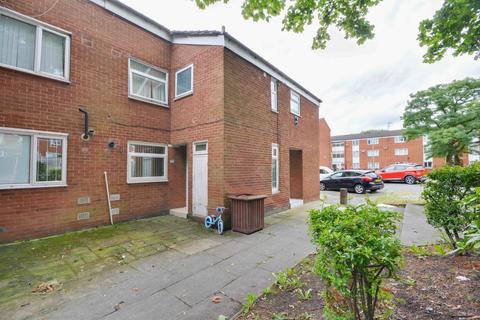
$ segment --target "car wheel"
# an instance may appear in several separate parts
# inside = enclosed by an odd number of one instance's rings
[[[416,180],[416,178],[410,175],[406,176],[404,179],[405,183],[411,185],[415,184]]]
[[[326,187],[324,183],[320,183],[320,189],[321,191],[325,191],[326,189]]]
[[[363,185],[359,184],[358,184],[354,186],[354,189],[355,193],[360,194],[364,194],[366,191],[365,187]]]

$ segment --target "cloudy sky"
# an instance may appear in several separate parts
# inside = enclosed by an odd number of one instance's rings
[[[443,0],[393,0],[385,1],[371,11],[368,18],[375,24],[375,38],[360,46],[350,39],[346,40],[341,32],[332,29],[332,39],[325,50],[311,50],[312,37],[315,30],[314,25],[301,34],[281,32],[281,18],[276,18],[268,22],[255,22],[243,19],[241,15],[241,0],[230,0],[229,4],[218,3],[204,10],[199,10],[192,0],[120,0],[126,4],[148,16],[172,30],[220,30],[223,24],[229,33],[314,93],[324,101],[320,110],[321,117],[326,118],[332,130],[332,135],[352,133],[368,129],[395,129],[402,128],[400,118],[410,94],[437,84],[471,76],[480,77],[480,61],[474,61],[472,56],[467,56],[454,58],[450,56],[434,64],[422,64],[422,56],[425,50],[419,46],[417,41],[418,25],[421,20],[432,16],[441,6]]]

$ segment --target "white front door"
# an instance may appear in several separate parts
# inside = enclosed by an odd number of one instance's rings
[[[192,211],[193,215],[202,216],[206,216],[208,211],[208,142],[197,142],[193,144],[193,160],[192,183]]]

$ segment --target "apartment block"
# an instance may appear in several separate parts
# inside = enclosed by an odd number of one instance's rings
[[[0,201],[0,243],[56,234],[110,223],[110,213],[114,222],[171,213],[201,219],[219,206],[229,207],[228,194],[265,194],[265,211],[269,213],[287,209],[293,201],[311,201],[319,198],[318,170],[319,164],[319,113],[320,99],[225,31],[172,31],[116,0],[81,0],[59,1],[55,5],[35,0],[7,0],[0,3]]]
[[[405,162],[423,165],[427,169],[435,168],[446,164],[443,158],[432,158],[428,156],[427,148],[428,142],[428,137],[421,137],[407,141],[402,135],[403,130],[380,130],[354,134],[332,136],[331,140],[332,156],[332,166],[334,170],[347,169],[365,169],[374,170],[382,168],[395,163]],[[468,164],[472,162],[479,161],[479,154],[477,152],[470,154],[465,154],[462,159],[464,164]]]

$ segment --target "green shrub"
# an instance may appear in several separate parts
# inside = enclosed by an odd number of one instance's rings
[[[480,163],[476,163],[465,167],[454,166],[456,167],[446,166],[433,170],[428,176],[428,180],[422,193],[425,202],[425,212],[428,223],[443,230],[448,238],[450,244],[453,248],[457,248],[457,243],[461,238],[461,234],[471,222],[475,220],[475,215],[479,215],[475,211],[470,209],[468,205],[465,205],[465,201],[475,192],[474,188],[480,187]]]
[[[392,277],[397,273],[402,258],[400,241],[395,237],[396,225],[399,215],[395,212],[382,210],[372,203],[356,206],[351,206],[341,209],[337,206],[329,206],[321,210],[310,210],[309,227],[312,239],[317,246],[318,252],[316,263],[316,270],[326,285],[326,289],[324,293],[326,305],[324,316],[328,319],[339,319],[348,318],[373,320],[378,301],[382,298],[379,294],[382,283],[385,278]]]

